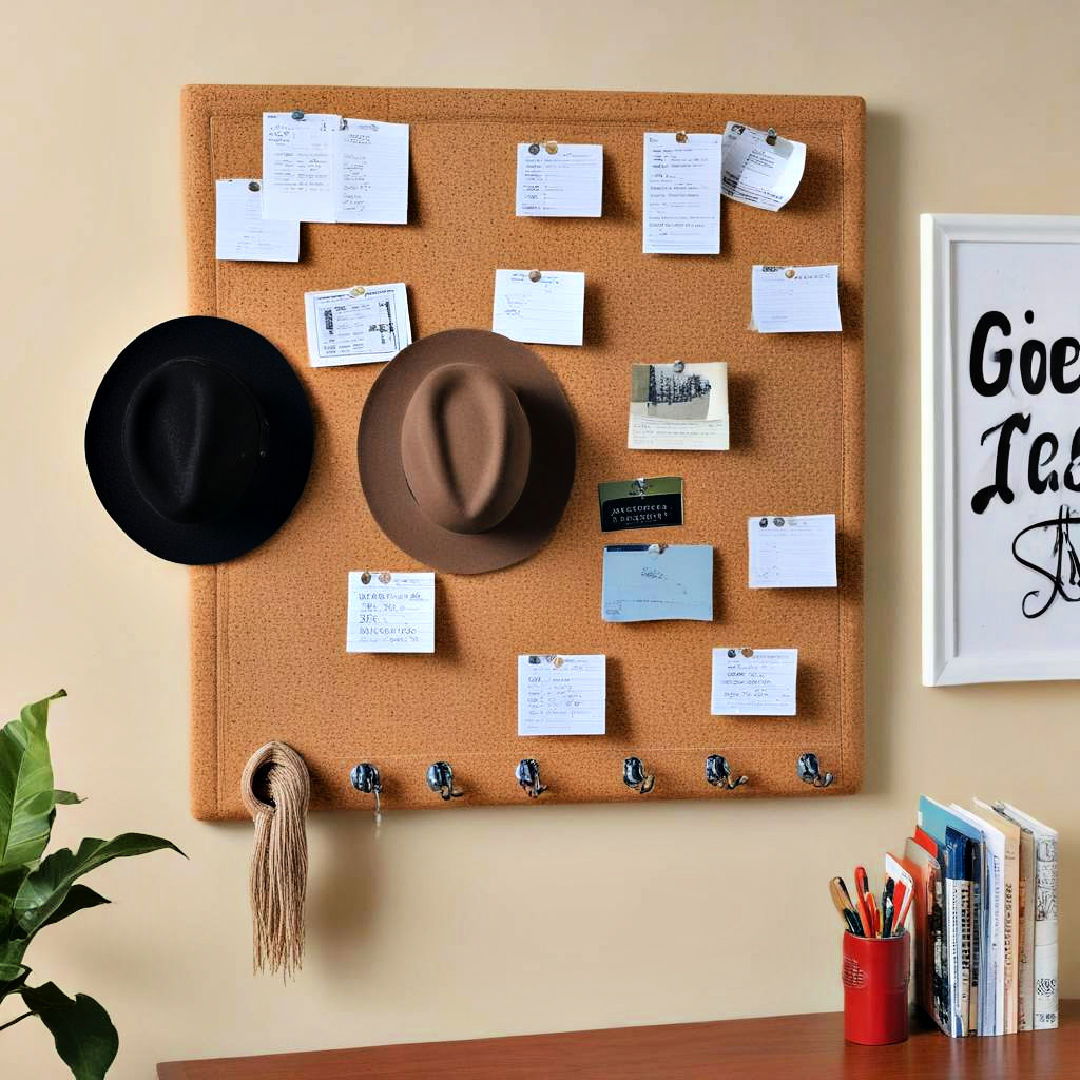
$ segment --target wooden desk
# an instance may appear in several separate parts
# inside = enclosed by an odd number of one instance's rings
[[[949,1039],[935,1030],[919,1029],[905,1043],[877,1048],[844,1044],[841,1013],[689,1024],[619,1028],[545,1035],[437,1043],[408,1044],[285,1055],[164,1063],[158,1066],[158,1080],[482,1080],[694,1080],[711,1077],[727,1080],[897,1080],[914,1077],[940,1080],[1080,1080],[1080,1000],[1063,1003],[1060,1029],[998,1038]]]

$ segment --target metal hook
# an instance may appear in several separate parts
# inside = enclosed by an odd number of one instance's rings
[[[746,775],[732,777],[730,767],[725,756],[713,754],[706,757],[705,768],[706,781],[712,786],[721,788],[725,790],[734,790],[743,785],[747,784],[749,779]]]
[[[438,794],[444,801],[463,796],[465,792],[455,789],[452,769],[448,762],[438,761],[428,767],[426,775],[426,782],[430,790]]]
[[[376,824],[381,823],[381,775],[379,769],[374,765],[366,762],[355,765],[350,772],[350,782],[352,787],[358,791],[374,796],[375,818]]]
[[[796,762],[796,773],[802,781],[817,788],[824,788],[830,786],[834,780],[834,776],[831,772],[821,773],[818,759],[815,754],[808,752],[800,755]]]
[[[652,791],[655,785],[655,775],[646,773],[641,759],[635,756],[624,758],[623,767],[623,783],[632,788],[640,794],[646,794]]]
[[[540,782],[540,773],[538,761],[533,758],[526,758],[519,761],[515,771],[515,777],[527,796],[531,798],[537,798],[548,788]]]

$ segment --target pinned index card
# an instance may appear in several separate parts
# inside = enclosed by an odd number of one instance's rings
[[[834,514],[804,516],[764,516],[748,519],[749,563],[749,588],[786,587],[836,587],[836,528]]]
[[[515,341],[526,343],[581,346],[583,341],[584,273],[565,271],[511,270],[501,269],[496,271],[493,330]]]
[[[643,253],[718,254],[720,250],[721,134],[657,133],[644,134],[643,167]]]
[[[555,655],[532,654],[518,656],[518,735],[603,735],[605,730],[606,690],[606,657],[602,655]]]
[[[752,272],[752,328],[761,333],[842,331],[838,294],[838,265],[807,267],[754,266]]]
[[[798,650],[792,649],[716,648],[712,655],[712,696],[711,711],[713,715],[740,716],[796,716],[796,678]]]
[[[599,144],[543,143],[518,143],[517,160],[516,216],[573,217],[601,217],[603,165],[603,147]]]
[[[348,606],[346,651],[352,653],[433,653],[435,649],[435,574],[431,572],[399,573],[365,571],[348,573]]]
[[[299,261],[300,220],[291,221],[266,219],[263,215],[263,184],[260,178],[238,179],[218,179],[215,184],[215,226],[216,244],[215,255],[218,260],[239,261],[293,262]]]

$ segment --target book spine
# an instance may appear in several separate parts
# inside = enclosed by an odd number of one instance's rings
[[[1015,1034],[1018,1030],[1019,996],[1019,930],[1019,859],[1018,844],[1006,837],[1004,875],[1004,968],[1005,990],[1005,1023],[1004,1034]]]
[[[1030,830],[1022,829],[1020,838],[1019,949],[1019,1006],[1018,1031],[1031,1030],[1034,1022],[1035,968],[1034,956],[1035,940],[1035,851],[1034,836]]]
[[[1035,992],[1034,1029],[1056,1028],[1058,1024],[1058,872],[1057,837],[1043,834],[1037,836],[1036,854],[1035,941],[1034,959],[1035,967]]]
[[[969,863],[966,839],[950,828],[947,832],[946,854],[945,908],[949,1010],[949,1034],[953,1037],[967,1036],[971,983],[971,881],[965,877]]]

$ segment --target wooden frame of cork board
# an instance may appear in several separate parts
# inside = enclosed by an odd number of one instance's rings
[[[380,767],[387,808],[527,803],[513,773],[519,758],[536,757],[549,790],[536,804],[851,793],[862,783],[864,717],[862,640],[864,103],[860,98],[585,92],[208,85],[183,90],[182,115],[191,312],[236,319],[268,337],[291,360],[310,395],[318,429],[311,478],[293,516],[273,539],[238,561],[192,570],[192,792],[195,817],[206,820],[243,819],[238,782],[248,755],[270,738],[284,739],[304,756],[313,776],[313,809],[370,809],[372,802],[347,784],[350,766],[366,760]],[[381,365],[312,369],[307,364],[303,292],[360,283],[407,282],[415,338],[452,327],[490,327],[495,269],[531,267],[585,271],[585,342],[582,348],[533,346],[560,378],[576,413],[579,445],[575,487],[559,528],[542,552],[518,566],[476,577],[439,574],[435,655],[348,655],[344,649],[348,571],[423,569],[384,537],[368,512],[357,477],[356,438],[361,407]],[[304,225],[299,265],[214,261],[214,178],[261,176],[261,113],[294,109],[410,123],[410,218],[408,226]],[[806,174],[790,206],[775,214],[723,199],[720,256],[644,256],[641,251],[642,134],[646,131],[720,131],[730,118],[808,143]],[[621,540],[711,543],[716,549],[715,622],[604,623],[599,616],[601,546]],[[677,360],[728,360],[732,449],[727,452],[629,451],[626,447],[630,365]],[[521,738],[516,735],[516,656],[532,652],[603,653],[609,658],[606,736]],[[600,219],[516,218],[514,208],[516,142],[545,139],[604,144],[604,213]],[[749,516],[830,512],[837,515],[839,587],[834,589],[749,590],[745,526]],[[761,335],[748,330],[752,264],[840,264],[843,333]],[[721,646],[798,647],[798,715],[787,719],[714,717],[710,714],[711,648]],[[597,483],[644,475],[678,475],[685,479],[686,524],[679,528],[608,535],[598,529]],[[445,805],[425,786],[426,767],[447,759],[465,796]],[[715,752],[751,781],[733,793],[705,783],[704,761]],[[653,793],[643,797],[622,784],[622,759],[632,753],[657,777]],[[811,750],[836,780],[825,790],[799,782],[794,761]]]

